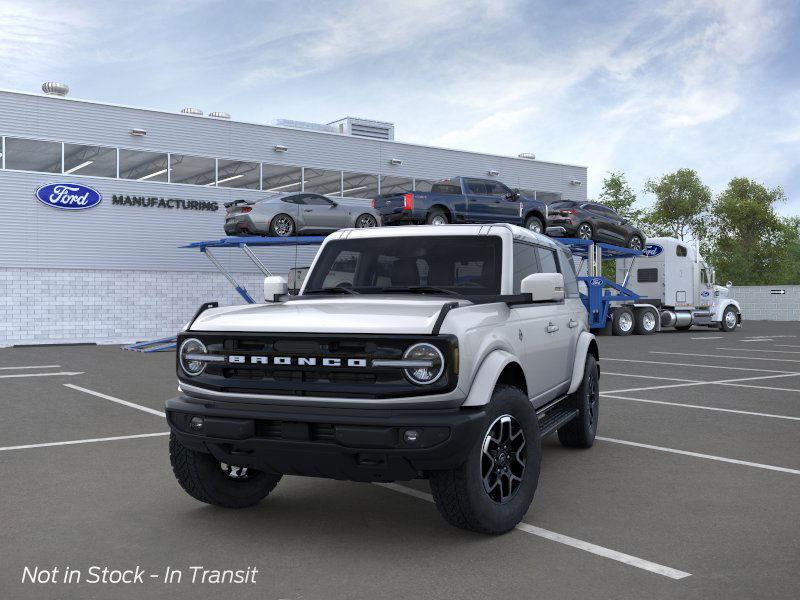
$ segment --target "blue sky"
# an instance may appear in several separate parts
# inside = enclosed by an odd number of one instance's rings
[[[398,140],[503,154],[533,152],[541,159],[589,166],[589,195],[596,195],[607,170],[624,170],[639,196],[645,180],[682,167],[695,168],[716,193],[734,176],[749,176],[770,186],[783,185],[790,200],[779,209],[786,214],[800,214],[800,47],[800,2],[751,0],[631,2],[527,2],[512,0],[420,0],[312,2],[223,2],[180,0],[117,2],[0,0],[0,88],[37,92],[43,80],[69,82],[73,97],[170,110],[190,106],[230,112],[235,119],[264,122],[277,118],[328,122],[346,114],[395,122]]]

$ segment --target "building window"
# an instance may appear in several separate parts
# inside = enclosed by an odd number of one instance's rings
[[[258,190],[260,185],[260,167],[259,163],[228,160],[219,159],[218,164],[218,173],[217,186],[222,187],[252,189]]]
[[[5,169],[35,171],[49,173],[62,173],[62,143],[6,137],[5,142]]]
[[[296,192],[301,191],[302,183],[302,169],[298,167],[267,164],[262,164],[262,190],[273,192]]]
[[[337,196],[341,196],[341,171],[335,171],[305,167],[304,172],[304,191],[324,195]]]
[[[170,183],[176,183],[211,186],[215,184],[216,168],[216,160],[212,158],[199,157],[177,154],[170,154]]]
[[[117,152],[116,148],[70,144],[66,143],[64,147],[64,174],[71,174],[115,178],[117,174]]]
[[[430,192],[436,180],[420,179],[414,179],[414,191],[423,192]]]
[[[121,149],[119,152],[119,177],[124,179],[141,180],[156,182],[168,182],[168,155],[163,153],[141,151]]]
[[[389,175],[380,177],[380,194],[399,194],[413,191],[413,179],[404,177],[388,176]]]
[[[357,198],[375,198],[378,194],[378,177],[374,175],[345,172],[343,174],[343,189],[342,194],[344,197]]]

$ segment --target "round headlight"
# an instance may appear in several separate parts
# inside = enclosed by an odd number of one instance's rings
[[[414,361],[420,361],[430,366],[417,366],[404,368],[404,372],[407,378],[414,383],[420,385],[425,385],[430,384],[438,380],[444,371],[444,358],[440,350],[432,344],[426,343],[418,343],[407,349],[403,356],[403,360]]]
[[[184,372],[191,376],[196,376],[201,374],[204,370],[207,363],[201,360],[192,359],[193,356],[207,354],[207,350],[204,344],[199,340],[195,338],[191,338],[184,341],[181,345],[179,351],[179,356],[180,364]]]

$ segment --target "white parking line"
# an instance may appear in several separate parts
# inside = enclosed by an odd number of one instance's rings
[[[721,339],[725,337],[726,336],[705,336],[701,337],[692,337],[689,339],[696,340],[702,340]]]
[[[723,380],[701,381],[695,381],[688,383],[673,384],[614,390],[603,392],[608,394],[663,389],[702,385],[733,384],[738,384],[739,382],[759,380],[779,378],[792,377],[800,375],[800,373],[791,373],[787,374],[780,374],[741,378]],[[746,386],[761,389],[775,389],[764,386],[759,386],[750,385]]]
[[[520,531],[553,541],[641,569],[676,580],[683,579],[692,575],[691,574],[656,563],[581,540],[522,522],[518,524],[515,528]],[[392,483],[376,483],[375,485],[430,502],[435,502],[430,494]]]
[[[757,368],[738,367],[715,365],[711,365],[693,364],[655,361],[634,359],[612,358],[602,358],[601,363],[608,361],[615,361],[637,363],[642,363],[650,365],[656,364],[687,367],[706,368],[722,369],[742,371],[751,371],[788,374],[799,374],[793,371],[789,371]],[[698,355],[702,357],[707,355]],[[738,358],[746,358],[744,357],[735,357]]]
[[[775,344],[775,347],[783,347],[800,348],[800,345],[782,344]]]
[[[58,368],[62,365],[35,365],[33,366],[12,366],[0,367],[0,370],[11,370],[32,369]]]
[[[650,351],[651,354],[660,354],[686,356],[696,356],[710,358],[742,359],[753,360],[759,360],[775,362],[787,362],[800,363],[800,360],[794,359],[763,358],[759,357],[743,356],[718,355],[676,352],[656,351]]]
[[[719,347],[715,350],[721,350],[743,352],[756,352],[767,353],[790,354],[800,354],[800,351],[771,350],[758,349],[754,349],[728,348]]]
[[[732,413],[751,416],[757,416],[787,420],[800,421],[800,417],[774,414],[770,413],[763,413],[722,408],[680,403],[662,401],[627,397],[604,393],[600,393],[601,397],[629,401],[663,405],[687,408],[699,409],[712,411]]]
[[[58,376],[72,376],[77,375],[84,374],[84,372],[53,372],[49,373],[32,373],[16,374],[0,375],[0,378],[20,378],[35,377]]]
[[[169,432],[159,432],[157,433],[140,434],[134,435],[109,437],[101,438],[95,438],[75,440],[24,445],[0,447],[0,452],[7,451],[58,446],[75,445],[79,444],[105,442],[123,440],[164,436],[169,435]]]
[[[603,371],[601,376],[612,376],[629,377],[649,379],[662,380],[684,382],[699,382],[702,380],[683,379],[667,377],[648,375],[644,375],[625,373],[616,373]]]
[[[739,465],[792,474],[796,475],[800,475],[800,470],[783,467],[752,462],[683,450],[652,445],[606,437],[597,436],[596,439],[602,441],[665,452],[705,459]]]
[[[62,384],[66,387],[79,391],[104,399],[158,416],[166,418],[165,413],[154,409],[137,404],[98,392],[72,384]]]

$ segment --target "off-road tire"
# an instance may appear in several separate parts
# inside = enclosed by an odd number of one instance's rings
[[[434,471],[430,473],[430,486],[438,510],[449,523],[459,528],[487,534],[500,534],[510,531],[520,522],[531,504],[538,482],[540,468],[541,444],[538,420],[526,395],[517,388],[499,384],[493,392],[491,400],[487,407],[487,415],[477,439],[473,441],[467,460],[460,466],[452,470]],[[527,457],[519,486],[505,503],[495,502],[484,489],[482,473],[482,451],[484,440],[490,426],[499,418],[508,415],[515,419],[524,434]]]
[[[629,335],[633,332],[635,321],[633,311],[626,307],[621,307],[614,310],[612,321],[612,334],[616,336],[625,336]],[[629,327],[627,327],[628,323],[627,318],[630,319]]]
[[[192,497],[202,502],[227,508],[246,508],[257,504],[270,493],[281,479],[282,475],[250,470],[246,480],[237,480],[230,477],[222,470],[220,463],[212,455],[192,450],[184,446],[174,435],[170,435],[169,450],[171,466],[174,474],[182,488]]]
[[[284,213],[279,213],[272,218],[270,223],[269,232],[269,236],[280,237],[288,237],[296,234],[296,225],[294,219],[288,215]],[[291,227],[288,233],[281,233],[277,232],[275,228],[275,223],[280,219],[287,219],[291,226]]]
[[[585,363],[583,379],[578,389],[564,401],[567,405],[578,409],[579,413],[573,420],[558,429],[558,437],[562,445],[569,447],[588,448],[592,446],[596,435],[599,412],[599,371],[596,359],[593,355],[587,354]]]
[[[738,325],[738,321],[737,314],[734,308],[728,306],[723,312],[722,319],[719,325],[719,329],[724,332],[731,332],[735,330]],[[732,319],[733,325],[728,325],[728,316],[730,312],[734,315]]]
[[[436,223],[439,224],[446,224],[451,222],[447,214],[444,210],[438,208],[434,208],[428,212],[426,220],[426,224],[433,224],[435,219],[439,217],[444,219],[445,223]]]
[[[538,217],[533,215],[526,218],[524,224],[525,228],[529,230],[529,231],[533,231],[531,227],[538,222],[539,229],[538,233],[545,234],[546,229],[544,224],[542,220]]]
[[[658,321],[659,317],[654,310],[646,309],[636,309],[634,312],[634,332],[638,335],[650,335],[656,332],[658,327]],[[653,319],[652,326],[649,325],[648,316]]]

